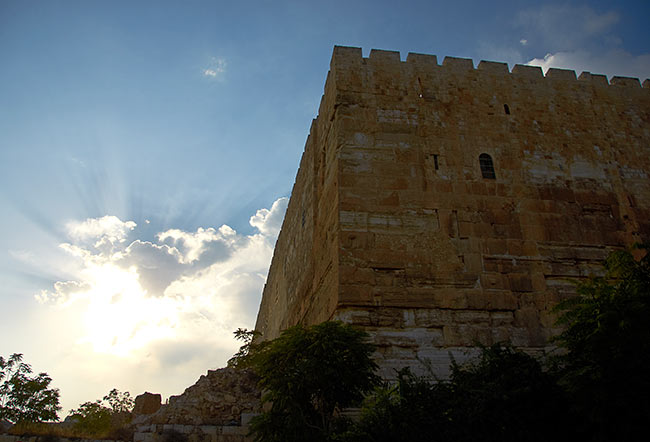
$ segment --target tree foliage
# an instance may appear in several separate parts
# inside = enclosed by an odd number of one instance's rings
[[[84,434],[95,436],[102,436],[108,434],[116,425],[123,424],[124,419],[116,419],[116,415],[130,413],[134,405],[134,401],[131,397],[129,392],[121,392],[116,389],[112,389],[103,399],[92,402],[86,402],[82,404],[76,409],[70,410],[69,417],[73,420],[75,429]]]
[[[263,397],[263,402],[271,403],[269,410],[253,420],[251,426],[257,442],[328,441],[337,411],[359,403],[363,397],[379,380],[374,373],[377,366],[371,358],[374,348],[367,340],[367,334],[357,328],[338,322],[325,322],[311,327],[295,326],[284,331],[277,339],[252,346],[242,365],[252,367],[260,378],[260,385],[266,392]]]
[[[346,440],[360,442],[402,441],[406,442],[451,441],[538,441],[552,440],[557,427],[549,426],[549,422],[559,423],[565,419],[566,404],[562,393],[551,375],[545,372],[539,362],[534,358],[509,346],[496,344],[482,349],[480,357],[476,360],[464,365],[453,363],[451,377],[447,382],[430,377],[415,376],[408,368],[399,371],[397,383],[385,385],[367,399],[357,429],[349,434]]]
[[[57,413],[60,409],[59,402],[59,389],[49,388],[52,380],[47,373],[32,374],[32,369],[30,365],[22,362],[23,354],[15,353],[7,359],[0,357],[0,419],[5,419],[13,423],[25,421],[37,422],[58,420]]]
[[[93,402],[89,401],[81,404],[77,409],[70,410],[69,418],[74,422],[74,428],[84,434],[95,436],[100,436],[109,432],[111,428],[111,424],[112,410],[104,405],[100,399]]]
[[[103,401],[107,402],[109,406],[113,413],[123,413],[132,412],[134,405],[134,400],[131,396],[129,392],[121,392],[114,388],[109,393],[109,394],[103,397]]]
[[[254,330],[251,330],[239,328],[233,333],[235,335],[235,339],[243,342],[243,344],[234,356],[228,360],[227,365],[230,367],[237,367],[241,362],[245,361],[252,347],[254,338],[260,334],[260,333]]]
[[[554,341],[566,351],[556,361],[561,384],[571,396],[575,414],[580,415],[579,428],[584,439],[599,440],[635,440],[646,425],[646,420],[650,413],[650,378],[647,371],[650,366],[650,257],[647,253],[638,261],[630,251],[618,251],[610,255],[605,262],[606,274],[602,277],[593,277],[578,285],[577,296],[559,304],[556,309],[561,315],[558,322],[566,328]],[[647,251],[648,244],[638,248]]]

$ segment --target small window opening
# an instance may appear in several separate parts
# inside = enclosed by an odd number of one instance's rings
[[[496,179],[493,163],[491,156],[485,153],[481,153],[479,157],[480,169],[481,169],[482,177],[488,179]]]
[[[437,170],[439,169],[438,154],[433,154],[434,166],[435,170]]]
[[[504,108],[505,114],[510,115],[510,110],[508,104],[504,104]]]

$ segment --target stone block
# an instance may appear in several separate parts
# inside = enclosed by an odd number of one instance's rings
[[[442,65],[444,67],[455,72],[462,72],[471,71],[474,69],[473,62],[471,59],[464,58],[460,58],[448,56],[444,58]]]
[[[219,434],[219,431],[220,427],[212,425],[202,425],[198,427],[202,433],[206,435],[211,435],[211,436]]]
[[[537,66],[533,66],[523,65],[518,64],[513,67],[512,72],[513,75],[528,78],[540,79],[544,76],[541,68]]]
[[[554,68],[549,68],[546,74],[546,78],[563,81],[567,81],[577,80],[575,71],[571,70]]]
[[[221,434],[228,436],[228,435],[233,436],[246,436],[249,430],[245,427],[239,426],[223,426],[221,429]]]
[[[636,88],[642,87],[638,78],[615,76],[613,76],[610,82],[611,85]]]
[[[477,70],[481,71],[488,72],[495,74],[502,74],[504,75],[509,73],[508,67],[507,63],[489,61],[481,60],[478,65]]]
[[[508,275],[510,290],[517,292],[529,292],[533,291],[533,287],[530,274],[526,273],[512,273]]]
[[[259,415],[261,413],[242,413],[241,418],[241,423],[242,427],[247,427],[250,423],[250,422],[254,417]]]
[[[133,412],[134,415],[145,415],[152,414],[159,410],[161,406],[162,398],[160,394],[154,394],[147,392],[143,393],[143,394],[136,396],[135,401]]]

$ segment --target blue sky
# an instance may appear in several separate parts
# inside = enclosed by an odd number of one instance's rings
[[[0,356],[21,351],[36,370],[47,371],[61,390],[64,410],[105,395],[112,387],[138,394],[146,390],[177,395],[208,369],[223,366],[238,346],[230,334],[238,327],[252,327],[275,240],[311,121],[315,117],[334,44],[362,47],[365,55],[373,48],[425,53],[473,58],[475,64],[482,59],[568,68],[612,75],[650,77],[650,1],[619,2],[469,1],[238,1],[0,1],[0,243]]]

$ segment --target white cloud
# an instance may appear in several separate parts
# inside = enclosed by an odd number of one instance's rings
[[[252,226],[257,228],[262,234],[273,236],[277,236],[280,230],[288,202],[288,198],[281,198],[275,201],[271,209],[272,210],[264,209],[258,210],[256,214],[250,218],[249,222]]]
[[[67,229],[70,241],[60,246],[79,264],[74,277],[56,282],[52,288],[36,295],[40,302],[52,306],[49,321],[63,327],[58,334],[65,334],[66,358],[59,371],[62,385],[73,385],[83,368],[88,371],[88,391],[95,391],[98,384],[104,385],[104,395],[111,388],[106,381],[137,394],[147,389],[165,394],[179,394],[178,386],[187,387],[206,369],[223,365],[239,345],[232,337],[232,332],[239,327],[253,327],[275,242],[287,205],[287,198],[280,198],[268,209],[260,209],[249,221],[256,231],[249,235],[241,234],[228,226],[199,228],[192,232],[173,228],[159,233],[154,242],[139,239],[135,223],[110,216],[69,223]],[[90,375],[90,368],[101,374]],[[107,370],[103,364],[109,364],[113,370]],[[110,254],[106,250],[105,244],[110,244]]]
[[[229,246],[233,246],[236,241],[240,240],[234,230],[227,225],[223,225],[217,231],[213,228],[198,228],[196,232],[185,232],[178,229],[172,229],[162,232],[157,235],[158,240],[162,242],[169,242],[180,249],[181,253],[181,262],[186,263],[191,263],[197,260],[210,249],[215,247],[223,249],[224,254]]]
[[[550,67],[575,70],[578,75],[584,71],[590,72],[596,74],[604,74],[611,78],[613,76],[625,76],[638,78],[642,81],[647,78],[650,78],[650,54],[644,54],[636,56],[619,49],[612,50],[595,55],[588,51],[583,50],[568,52],[560,52],[553,54],[548,54],[542,59],[535,58],[531,60],[526,64],[540,66],[546,72]]]
[[[226,60],[223,58],[212,57],[211,61],[209,66],[202,71],[204,76],[216,79],[222,79],[226,72],[227,64]]]
[[[40,293],[36,295],[37,300],[42,303],[46,303],[52,301],[62,304],[73,298],[78,294],[86,292],[92,288],[88,283],[81,281],[57,281],[54,285],[54,291],[50,292],[46,290],[41,290]]]
[[[112,249],[115,245],[125,242],[129,232],[136,228],[136,223],[132,221],[123,222],[116,216],[109,215],[99,218],[89,218],[82,222],[73,221],[66,224],[66,230],[69,237],[74,243],[86,244],[89,240],[93,242],[93,247],[105,251]]]

